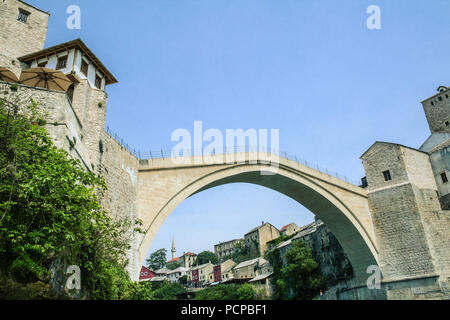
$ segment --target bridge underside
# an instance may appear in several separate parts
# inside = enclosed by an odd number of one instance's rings
[[[287,159],[280,159],[280,164],[275,168],[269,163],[258,162],[254,163],[197,165],[176,167],[169,163],[165,167],[163,162],[158,165],[140,169],[139,176],[138,207],[139,217],[143,222],[147,231],[140,243],[138,250],[140,261],[143,262],[153,239],[165,220],[176,207],[184,200],[193,195],[217,186],[233,183],[249,183],[263,186],[281,193],[295,200],[307,208],[325,223],[341,244],[352,265],[357,283],[364,283],[367,278],[366,270],[369,265],[377,265],[378,255],[365,190],[348,183]],[[271,172],[270,176],[261,173]]]
[[[233,176],[221,179],[210,184],[199,190],[196,194],[208,189],[226,184],[235,183],[249,183],[259,185],[279,192],[295,200],[313,213],[327,225],[343,247],[345,252],[349,258],[356,274],[366,274],[367,267],[371,265],[376,265],[377,263],[360,233],[335,205],[320,194],[307,186],[285,177],[281,175],[274,176],[264,176],[257,172],[247,172]]]

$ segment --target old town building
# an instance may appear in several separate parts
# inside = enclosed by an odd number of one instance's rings
[[[352,276],[352,267],[341,246],[338,241],[325,224],[321,220],[316,218],[314,222],[300,228],[292,238],[283,242],[272,248],[280,250],[280,257],[284,262],[286,253],[291,247],[292,243],[301,240],[305,241],[313,250],[313,254],[315,259],[319,264],[321,272],[329,281],[330,284],[342,279],[347,278]]]
[[[244,240],[245,246],[247,250],[247,254],[251,257],[263,257],[267,249],[267,242],[279,237],[280,233],[278,229],[271,224],[267,222],[253,229],[246,234],[245,233]]]
[[[222,242],[215,245],[214,246],[214,252],[221,261],[224,257],[231,256],[236,253],[236,246],[244,242],[244,239],[234,239],[228,241]]]
[[[297,232],[300,228],[294,223],[291,223],[285,226],[280,229],[280,235],[285,236],[289,236]]]

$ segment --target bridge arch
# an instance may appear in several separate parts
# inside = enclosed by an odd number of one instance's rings
[[[174,209],[186,199],[205,190],[226,184],[235,183],[249,183],[263,186],[281,193],[291,198],[304,206],[324,222],[339,241],[353,266],[356,280],[361,283],[367,278],[366,271],[368,266],[378,264],[378,254],[368,204],[366,190],[290,160],[281,158],[278,166],[274,167],[268,162],[264,161],[223,164],[175,166],[167,159],[146,168],[141,168],[139,172],[138,207],[139,218],[143,221],[146,232],[138,244],[137,252],[139,263],[143,263],[151,244],[159,229]]]

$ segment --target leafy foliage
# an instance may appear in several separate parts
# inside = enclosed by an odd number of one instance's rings
[[[212,252],[208,251],[204,251],[200,253],[199,253],[193,265],[194,266],[196,266],[208,263],[209,262],[211,262],[213,264],[217,264],[219,261],[219,257],[218,259],[217,255]]]
[[[147,260],[146,259],[147,267],[153,270],[157,270],[165,267],[167,258],[166,259],[167,254],[167,250],[165,249],[159,249],[151,254]]]
[[[254,300],[259,299],[259,295],[257,290],[252,285],[248,284],[236,285],[238,284],[232,284],[228,285],[219,285],[207,288],[197,292],[194,299],[197,300]]]
[[[153,300],[154,298],[154,291],[151,283],[149,282],[132,282],[128,285],[127,289],[124,294],[123,299],[128,300]]]
[[[43,117],[34,102],[19,113],[13,112],[7,103],[1,99],[0,104],[0,256],[0,273],[20,283],[26,284],[36,282],[49,283],[52,269],[56,274],[64,274],[64,267],[68,265],[76,265],[80,266],[83,290],[86,296],[92,299],[120,299],[131,284],[125,269],[127,264],[126,253],[129,248],[128,241],[134,222],[111,220],[101,206],[99,201],[106,187],[104,181],[90,172],[84,170],[80,162],[69,157],[66,152],[55,147],[44,127],[37,124],[44,124]]]
[[[275,286],[274,299],[287,299],[310,300],[317,296],[317,295],[324,286],[325,282],[320,272],[319,265],[314,259],[312,249],[303,241],[295,241],[285,255],[284,263],[281,258],[279,249],[272,250],[267,256],[273,267],[273,279]]]
[[[170,270],[174,270],[182,266],[183,265],[179,262],[175,261],[175,262],[168,263],[166,264],[166,268]]]
[[[187,291],[186,290],[183,285],[182,285],[178,283],[172,283],[165,281],[157,288],[155,288],[154,293],[154,298],[157,300],[177,300],[179,296],[183,294]]]
[[[234,249],[232,254],[226,255],[221,258],[220,262],[223,262],[230,259],[237,263],[238,264],[244,261],[251,260],[251,258],[246,247],[244,241],[240,241],[234,244]]]
[[[268,248],[270,249],[275,247],[281,243],[286,241],[294,237],[298,232],[295,233],[290,235],[282,235],[277,238],[274,239],[268,242],[267,243]]]

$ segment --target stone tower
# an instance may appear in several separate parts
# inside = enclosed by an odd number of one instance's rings
[[[174,238],[173,236],[172,244],[171,255],[172,253],[172,258],[173,260],[176,256],[176,251]]]
[[[432,134],[437,133],[450,133],[450,88],[443,86],[439,86],[437,94],[423,101],[422,103],[426,116],[430,129]]]
[[[438,188],[441,205],[443,210],[450,210],[450,88],[441,85],[438,89],[438,93],[422,102],[431,132],[431,135],[421,147],[420,149],[429,153],[434,175]]]
[[[0,3],[0,65],[9,69],[20,76],[21,65],[17,58],[43,49],[45,43],[48,26],[49,14],[22,1],[18,0],[1,0]]]
[[[376,142],[361,158],[366,172],[368,184],[368,199],[379,250],[379,263],[383,278],[383,287],[387,292],[388,299],[420,299],[448,297],[448,283],[450,259],[450,236],[448,230],[450,223],[450,214],[441,209],[429,154],[423,151],[396,144],[383,142]]]
[[[56,146],[67,151],[72,158],[79,160],[85,168],[103,177],[108,187],[101,200],[103,208],[109,213],[110,217],[125,219],[133,222],[136,218],[136,206],[137,180],[139,161],[125,146],[104,129],[107,109],[107,97],[106,88],[118,81],[95,54],[79,38],[44,49],[45,40],[48,26],[49,14],[20,0],[0,0],[0,66],[5,67],[19,76],[23,69],[41,67],[60,71],[73,82],[67,91],[46,90],[18,84],[15,91],[9,89],[9,83],[1,81],[2,88],[8,89],[0,91],[0,97],[9,101],[16,101],[20,105],[28,103],[30,96],[37,102],[40,108],[48,113],[46,128]],[[137,251],[141,236],[130,236],[130,244],[128,271],[133,279],[138,279],[140,268]]]

